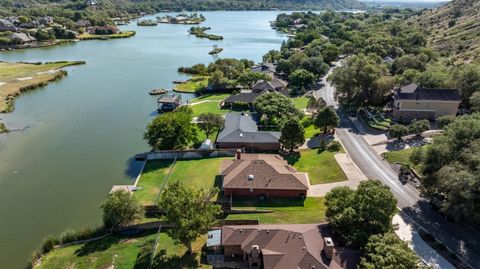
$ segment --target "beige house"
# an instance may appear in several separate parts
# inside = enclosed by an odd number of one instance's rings
[[[402,122],[409,122],[414,119],[420,119],[435,120],[439,117],[447,115],[456,115],[461,101],[458,89],[434,89],[424,88],[413,83],[394,90],[393,119]]]

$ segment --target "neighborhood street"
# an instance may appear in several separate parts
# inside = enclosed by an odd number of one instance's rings
[[[381,181],[389,187],[396,198],[399,206],[405,214],[406,214],[421,227],[432,235],[450,249],[455,252],[460,256],[473,268],[480,268],[480,234],[462,225],[456,224],[447,220],[440,214],[432,209],[428,203],[421,197],[420,193],[409,184],[403,185],[398,179],[398,174],[384,161],[380,157],[370,145],[366,141],[362,135],[366,134],[361,122],[356,118],[349,117],[347,114],[338,109],[338,104],[335,100],[334,92],[335,88],[324,78],[322,82],[326,85],[313,93],[316,98],[321,97],[325,100],[327,104],[336,108],[341,119],[340,125],[336,130],[336,134],[345,148],[345,149],[359,169],[370,179],[377,179]],[[339,66],[340,62],[336,62],[334,66]]]

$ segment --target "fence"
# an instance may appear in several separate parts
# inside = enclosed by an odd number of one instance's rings
[[[158,160],[179,159],[199,159],[203,158],[222,157],[234,157],[235,155],[236,149],[223,149],[221,150],[184,150],[178,151],[174,150],[160,151],[145,153],[147,160]]]

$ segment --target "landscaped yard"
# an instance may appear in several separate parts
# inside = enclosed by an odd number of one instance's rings
[[[154,204],[156,198],[164,181],[169,172],[169,168],[173,161],[171,160],[157,160],[153,161],[148,161],[139,181],[137,187],[142,188],[134,192],[134,197],[143,205],[150,205]]]
[[[46,269],[56,269],[73,268],[77,269],[104,268],[123,268],[127,269],[135,268],[138,253],[143,245],[148,244],[153,244],[156,237],[156,233],[146,233],[139,236],[130,237],[120,236],[111,236],[84,244],[75,245],[63,248],[56,249],[49,253],[42,261],[41,265],[35,268]],[[161,233],[160,235],[155,265],[156,268],[211,268],[211,266],[200,263],[200,251],[206,240],[205,235],[199,238],[193,243],[194,255],[188,255],[184,246],[177,244],[165,233]]]
[[[209,188],[214,186],[216,178],[220,171],[221,163],[226,158],[207,158],[203,159],[179,160],[176,163],[168,180],[168,182],[173,182],[177,181],[182,182],[190,186],[201,188]],[[142,189],[135,191],[134,195],[137,200],[144,205],[150,205],[154,204],[156,198],[169,172],[173,160],[163,161],[156,160],[148,162],[138,184]]]
[[[296,97],[298,98],[293,98],[294,103],[296,108],[301,110],[306,108],[309,100],[309,98],[305,97]]]
[[[218,114],[223,114],[227,113],[230,109],[223,109],[219,107],[221,101],[225,99],[230,95],[228,94],[210,94],[206,95],[203,95],[190,101],[191,107],[194,112],[194,115],[197,116],[203,113],[207,113],[208,112]]]
[[[301,122],[302,126],[304,127],[305,133],[305,137],[306,139],[311,138],[317,136],[320,132],[320,130],[313,125],[313,119],[310,117],[304,117],[304,118]]]
[[[178,92],[193,93],[197,92],[207,87],[208,85],[208,77],[199,76],[195,76],[184,83],[178,84],[174,87],[174,90]]]
[[[227,216],[227,220],[231,220],[258,219],[261,224],[293,224],[318,223],[325,220],[325,213],[326,209],[323,197],[308,197],[304,200],[300,199],[276,198],[269,197],[266,201],[260,201],[255,198],[246,199],[246,198],[235,200],[233,202],[233,209],[239,209],[250,210],[254,209],[261,210],[272,210],[275,212],[267,213],[243,214],[231,214]]]
[[[383,155],[386,161],[390,163],[398,163],[410,165],[413,168],[418,172],[420,172],[420,167],[417,165],[415,165],[411,162],[410,157],[414,149],[414,147],[410,147],[402,150],[396,151],[392,151],[384,153]],[[428,146],[428,145],[423,145],[425,146],[422,146],[424,153]]]
[[[334,156],[337,152],[331,152],[326,150],[320,153],[314,149],[309,149],[305,150],[300,150],[300,158],[292,157],[288,157],[287,161],[296,168],[299,172],[306,172],[309,174],[310,182],[312,185],[316,184],[329,183],[347,180],[347,179],[341,168],[336,161]]]

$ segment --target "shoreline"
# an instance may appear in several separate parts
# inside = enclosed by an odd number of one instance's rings
[[[68,72],[62,69],[66,67],[86,64],[86,61],[65,61],[41,63],[9,62],[0,62],[0,113],[9,113],[14,111],[14,106],[15,98],[28,91],[43,87],[50,83],[61,79],[68,75]],[[18,76],[16,70],[23,70],[22,77]],[[8,75],[8,72],[13,72],[14,75]],[[3,125],[6,130],[9,129],[4,125]]]

